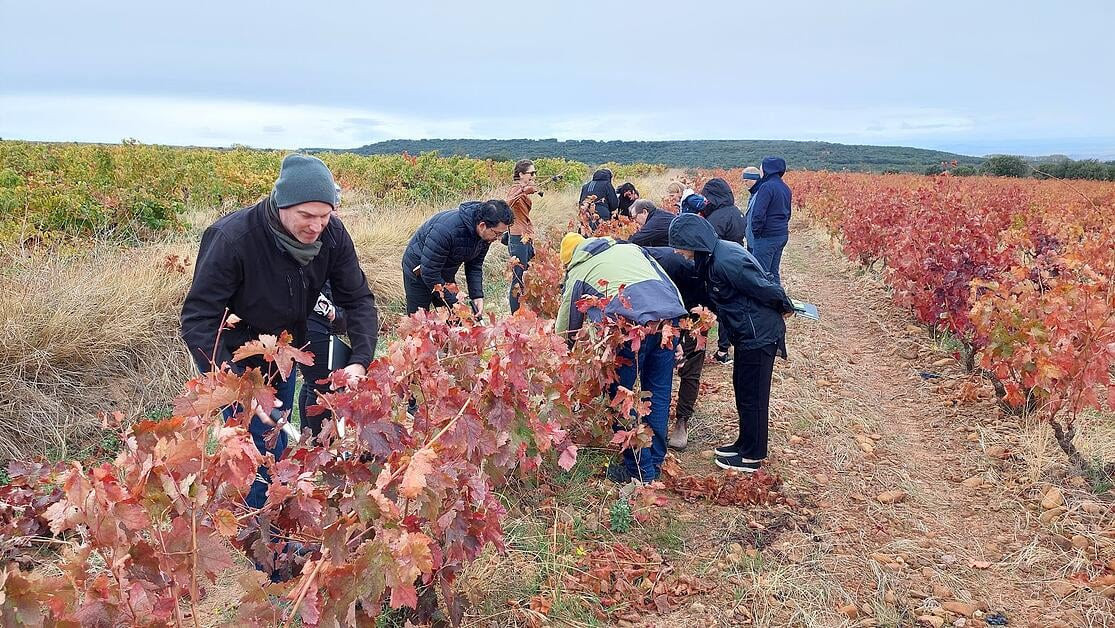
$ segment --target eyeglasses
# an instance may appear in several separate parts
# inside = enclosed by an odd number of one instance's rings
[[[536,170],[534,171],[528,171],[523,174],[535,175],[537,172]]]

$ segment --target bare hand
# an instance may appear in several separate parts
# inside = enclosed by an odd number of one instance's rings
[[[366,377],[367,371],[365,367],[359,364],[350,364],[343,369],[348,379],[347,385],[350,387],[356,386],[360,380]]]
[[[272,427],[277,425],[275,420],[274,420],[264,411],[262,407],[254,398],[251,403],[251,408],[254,415],[264,424]],[[275,407],[279,409],[282,405],[281,399],[275,399]]]

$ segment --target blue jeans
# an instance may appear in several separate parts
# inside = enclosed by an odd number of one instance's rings
[[[752,252],[763,268],[772,275],[776,283],[781,284],[779,269],[783,250],[788,242],[788,235],[783,235],[763,238],[755,237]]]
[[[510,256],[518,258],[520,263],[513,268],[509,296],[510,311],[514,313],[520,308],[519,296],[524,288],[523,276],[529,265],[530,260],[534,257],[534,248],[532,242],[523,242],[522,235],[510,235],[508,246]]]
[[[623,452],[625,466],[630,476],[649,482],[657,478],[667,450],[667,435],[675,359],[674,344],[667,348],[661,347],[661,334],[654,334],[647,337],[642,341],[637,359],[628,345],[617,353],[633,363],[617,368],[618,382],[612,385],[611,394],[615,394],[618,385],[632,390],[637,376],[643,390],[651,393],[651,412],[642,420],[652,429],[652,446],[642,449],[637,456],[630,448]]]
[[[275,428],[264,424],[257,416],[252,416],[249,429],[253,442],[260,453],[265,455],[270,452],[276,460],[280,459],[288,444],[288,435],[284,432],[280,431],[274,447],[268,449],[265,442],[265,434]],[[250,489],[245,501],[246,505],[252,508],[261,508],[266,500],[270,479],[269,471],[262,466],[257,469],[257,477]],[[289,412],[293,406],[295,387],[295,374],[292,370],[291,376],[285,381],[278,377],[271,384],[275,387],[277,398],[282,401],[281,409],[285,412]],[[224,409],[223,413],[226,420],[236,414],[238,410],[237,404],[232,404]],[[204,373],[210,371],[210,366],[198,364],[199,370]]]

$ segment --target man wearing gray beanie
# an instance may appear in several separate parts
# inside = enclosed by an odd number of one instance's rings
[[[346,310],[352,353],[344,370],[352,378],[363,377],[374,355],[378,332],[378,319],[374,297],[357,259],[352,240],[342,222],[333,215],[336,198],[335,181],[327,166],[319,158],[293,153],[284,159],[272,192],[255,205],[226,215],[207,228],[202,236],[193,282],[181,310],[181,334],[194,360],[203,372],[226,366],[238,374],[250,367],[261,367],[263,374],[273,370],[260,357],[233,360],[234,350],[262,334],[279,335],[284,331],[292,333],[294,347],[306,344],[308,318],[326,281],[330,282],[334,304]],[[294,376],[284,379],[276,375],[269,383],[276,388],[282,414],[267,415],[256,409],[249,428],[259,452],[280,458],[287,444],[287,434],[280,429],[273,448],[266,445],[266,435],[283,425],[294,400]],[[260,508],[265,501],[270,476],[262,466],[246,500],[248,507]],[[241,318],[235,326],[218,333],[227,312]],[[230,406],[225,415],[233,415],[240,409]]]

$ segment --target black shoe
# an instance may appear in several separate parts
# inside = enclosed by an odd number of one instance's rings
[[[745,473],[753,473],[757,471],[761,468],[761,462],[755,461],[748,461],[738,455],[726,457],[716,457],[715,464],[719,467],[726,470],[732,470]]]
[[[733,359],[729,353],[724,351],[717,351],[714,355],[714,359],[721,364],[728,365],[733,363]]]
[[[612,463],[608,465],[606,472],[606,478],[611,481],[620,485],[624,485],[630,482],[633,478],[623,463]]]

